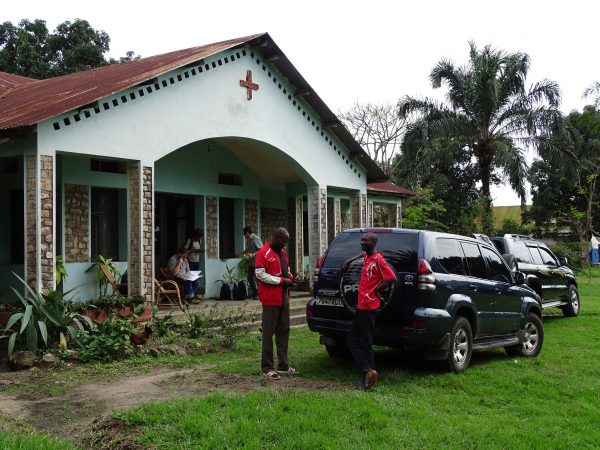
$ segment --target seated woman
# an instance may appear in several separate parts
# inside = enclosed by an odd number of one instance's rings
[[[183,284],[185,289],[185,295],[190,299],[201,299],[201,296],[197,294],[198,289],[200,285],[200,279],[198,278],[192,281],[186,278],[190,271],[189,263],[187,259],[188,255],[188,251],[186,248],[182,248],[168,260],[167,269],[171,275],[179,278]]]

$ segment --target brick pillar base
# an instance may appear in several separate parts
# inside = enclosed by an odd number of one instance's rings
[[[310,240],[309,253],[311,276],[319,257],[324,253],[327,247],[327,191],[326,187],[316,186],[309,190],[308,212],[309,218],[309,242]],[[311,286],[312,284],[312,275],[311,277]]]
[[[153,292],[153,246],[154,242],[153,233],[153,186],[152,167],[137,165],[128,167],[129,185],[129,224],[128,289],[129,295],[143,295],[148,303],[152,302]]]
[[[54,214],[55,190],[54,155],[28,155],[25,159],[25,200],[26,204],[25,215],[25,237],[26,243],[25,266],[25,279],[30,286],[39,291],[49,291],[55,289],[55,239]]]

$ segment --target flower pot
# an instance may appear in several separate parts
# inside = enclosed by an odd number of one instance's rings
[[[235,285],[233,284],[222,284],[222,286],[220,292],[220,300],[234,300],[235,292]]]
[[[101,323],[105,321],[109,317],[109,313],[107,309],[103,308],[97,308],[93,309],[87,310],[81,312],[81,314],[85,315],[95,321]],[[127,317],[132,315],[134,311],[134,307],[116,307],[111,310],[117,313],[122,317]],[[150,307],[145,307],[140,317],[135,320],[134,319],[134,323],[145,322],[151,320],[151,311],[152,311]]]

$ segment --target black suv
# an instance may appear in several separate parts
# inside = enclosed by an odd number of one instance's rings
[[[435,232],[403,229],[348,229],[337,236],[319,262],[315,273],[314,296],[307,304],[307,321],[310,329],[321,334],[320,340],[331,356],[341,356],[347,353],[345,339],[349,332],[357,300],[358,283],[364,259],[357,259],[343,275],[340,268],[345,261],[359,252],[361,233],[374,232],[378,237],[377,249],[396,273],[397,282],[383,301],[376,322],[374,344],[401,348],[422,348],[428,359],[445,359],[453,372],[463,372],[469,365],[472,352],[502,347],[511,355],[536,356],[541,351],[544,335],[541,317],[542,306],[538,295],[524,284],[524,275],[519,272],[512,272],[493,246],[474,238]]]
[[[557,258],[546,244],[528,236],[507,234],[502,237],[495,237],[490,239],[513,271],[522,271],[526,276],[526,282],[541,298],[543,308],[557,307],[562,309],[564,315],[569,317],[578,316],[580,309],[580,301],[578,293],[577,284],[573,271],[568,267],[566,258]],[[485,236],[479,236],[485,240]]]

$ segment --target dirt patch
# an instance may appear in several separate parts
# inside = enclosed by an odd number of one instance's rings
[[[78,444],[92,428],[104,427],[102,434],[109,434],[110,448],[136,448],[133,442],[126,440],[121,443],[118,430],[112,428],[110,419],[103,419],[114,410],[131,408],[141,403],[152,402],[174,398],[203,396],[218,391],[228,391],[238,393],[245,393],[260,389],[272,389],[276,390],[297,389],[336,391],[342,389],[339,384],[304,379],[298,376],[282,376],[282,380],[272,381],[261,375],[252,376],[211,372],[211,366],[201,366],[190,369],[178,370],[163,368],[155,369],[148,374],[126,377],[106,383],[91,383],[78,386],[65,394],[35,398],[27,395],[11,396],[0,396],[0,415],[27,420],[37,430],[67,439]]]

